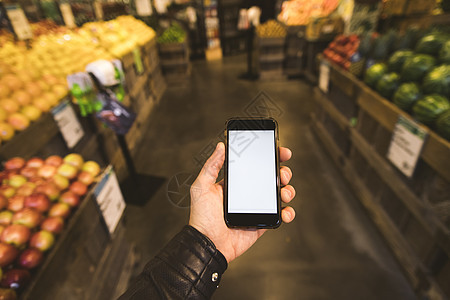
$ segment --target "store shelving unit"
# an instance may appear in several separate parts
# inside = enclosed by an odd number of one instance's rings
[[[220,31],[220,37],[223,55],[225,56],[234,54],[243,53],[246,51],[247,36],[247,32],[242,30],[238,30],[238,26],[239,12],[243,5],[244,4],[242,0],[218,0],[219,25]]]
[[[41,266],[33,273],[32,280],[25,290],[20,295],[20,299],[62,299],[67,297],[81,299],[99,299],[100,294],[103,299],[112,299],[116,293],[116,287],[119,281],[130,278],[132,271],[128,266],[133,265],[136,258],[135,250],[125,237],[123,223],[119,223],[118,227],[111,237],[93,195],[95,185],[86,196],[81,204],[70,218],[62,234],[58,237],[57,241],[45,258]]]
[[[392,250],[410,282],[419,295],[431,299],[446,299],[450,294],[449,283],[450,275],[450,214],[448,213],[450,189],[450,143],[428,129],[429,135],[422,152],[414,176],[409,180],[386,159],[386,155],[395,125],[399,116],[409,116],[393,104],[376,93],[348,72],[335,65],[331,65],[329,93],[325,94],[317,88],[315,89],[316,111],[312,117],[312,127],[337,165]]]

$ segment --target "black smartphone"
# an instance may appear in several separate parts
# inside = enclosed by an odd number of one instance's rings
[[[273,118],[263,118],[247,119],[233,118],[226,121],[226,152],[224,174],[224,213],[225,221],[228,227],[277,228],[281,223],[281,206],[278,139],[278,124]]]

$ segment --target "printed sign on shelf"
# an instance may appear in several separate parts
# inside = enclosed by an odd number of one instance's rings
[[[400,116],[394,129],[393,134],[387,155],[387,158],[403,173],[408,177],[412,177],[413,174],[427,135],[427,131],[419,126],[417,123],[402,116]]]
[[[72,107],[69,103],[70,102],[66,100],[52,110],[53,117],[56,122],[65,141],[68,147],[69,148],[73,148],[85,134]]]
[[[328,91],[329,85],[330,71],[330,67],[328,63],[326,62],[321,62],[320,66],[319,85],[320,90],[321,90],[325,93],[329,92]]]
[[[17,4],[5,5],[7,14],[14,31],[17,36],[18,40],[27,40],[33,37],[32,31],[29,23],[21,7]]]
[[[96,188],[94,192],[99,207],[109,231],[112,234],[115,230],[119,222],[124,211],[126,205],[121,192],[117,178],[112,166],[109,166],[105,172],[105,174]]]

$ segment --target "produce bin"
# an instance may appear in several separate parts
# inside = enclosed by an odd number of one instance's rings
[[[450,295],[449,282],[450,258],[450,216],[448,208],[450,204],[450,143],[439,136],[427,127],[429,135],[426,141],[413,177],[409,179],[387,160],[386,155],[398,117],[409,115],[382,97],[348,72],[331,63],[329,92],[325,94],[317,88],[315,89],[316,111],[312,117],[312,126],[318,137],[334,160],[356,195],[366,209],[398,260],[411,284],[418,294],[431,299],[444,299]]]

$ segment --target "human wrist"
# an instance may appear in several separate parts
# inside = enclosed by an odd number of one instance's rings
[[[232,260],[230,255],[226,249],[215,236],[216,235],[211,234],[210,231],[203,227],[197,224],[191,223],[191,222],[188,224],[199,232],[204,236],[214,245],[215,249],[223,255],[227,262],[228,263]]]

